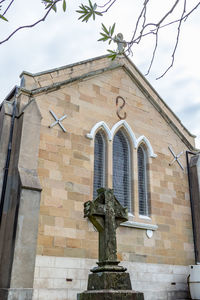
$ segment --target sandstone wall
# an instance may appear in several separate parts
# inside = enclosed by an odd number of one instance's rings
[[[39,176],[43,190],[41,204],[37,254],[40,255],[97,259],[98,235],[88,221],[83,219],[83,205],[85,201],[92,199],[93,189],[94,140],[90,140],[86,136],[97,122],[104,121],[110,129],[119,121],[116,112],[115,100],[118,95],[122,96],[126,101],[125,111],[127,112],[127,122],[137,138],[143,135],[148,139],[157,157],[153,158],[149,157],[150,192],[152,213],[150,219],[141,219],[138,213],[137,176],[137,150],[132,146],[132,166],[133,174],[132,187],[133,191],[132,196],[133,216],[131,221],[153,225],[157,225],[158,229],[154,231],[153,237],[149,239],[146,234],[146,230],[127,227],[119,227],[118,232],[118,255],[120,260],[166,264],[186,265],[194,263],[194,255],[191,216],[185,156],[181,155],[180,160],[184,167],[184,172],[176,162],[171,167],[169,164],[173,158],[167,146],[172,147],[176,154],[188,149],[171,127],[149,101],[145,95],[122,68],[118,68],[87,78],[72,82],[57,89],[39,93],[35,97],[43,118],[42,122],[39,157]],[[108,186],[112,188],[112,141],[108,141]],[[66,129],[66,133],[57,125],[52,128],[47,127],[55,121],[49,112],[50,108],[59,118],[67,113],[67,117],[62,123]],[[51,82],[56,82],[56,77],[50,74]]]

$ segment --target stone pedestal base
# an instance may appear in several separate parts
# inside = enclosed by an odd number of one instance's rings
[[[131,285],[130,277],[129,273],[121,272],[99,272],[97,273],[89,274],[88,285],[87,291],[77,295],[77,300],[144,300],[143,293],[137,292],[132,290]]]
[[[93,291],[86,291],[82,293],[77,295],[77,300],[144,300],[144,298],[143,293],[138,292],[130,290],[97,290]]]
[[[97,273],[89,274],[87,291],[88,290],[114,290],[132,290],[131,284],[130,277],[129,273],[121,272],[101,272]]]

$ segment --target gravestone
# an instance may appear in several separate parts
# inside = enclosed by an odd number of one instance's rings
[[[116,229],[122,222],[128,221],[128,210],[121,205],[115,197],[112,189],[101,188],[97,190],[98,194],[97,198],[93,201],[89,201],[84,204],[84,217],[87,217],[98,231],[99,233],[99,260],[96,267],[91,270],[92,274],[89,274],[87,291],[77,295],[77,300],[143,300],[144,298],[143,293],[137,292],[132,290],[130,278],[129,274],[124,267],[119,265],[117,257]]]

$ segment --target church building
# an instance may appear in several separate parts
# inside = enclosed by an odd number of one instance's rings
[[[1,104],[0,113],[0,300],[77,300],[77,294],[87,289],[88,274],[98,259],[98,233],[83,213],[84,202],[95,199],[99,187],[113,188],[116,199],[128,210],[129,220],[121,224],[117,231],[117,257],[130,274],[133,289],[144,293],[145,300],[164,300],[189,299],[187,279],[189,274],[190,265],[200,262],[200,243],[199,230],[200,220],[199,181],[200,167],[198,151],[195,147],[194,135],[190,133],[130,60],[124,55],[112,61],[106,55],[73,64],[34,74],[25,71],[20,75],[21,81],[20,87],[15,87]]]

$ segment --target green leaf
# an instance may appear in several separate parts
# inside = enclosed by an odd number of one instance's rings
[[[103,23],[102,24],[102,28],[104,32],[108,35],[109,35],[109,32]]]
[[[113,54],[117,54],[116,51],[111,50],[107,49],[107,51]]]
[[[4,16],[0,14],[0,19],[1,19],[8,22],[8,21]]]
[[[85,5],[85,7],[86,11],[90,11],[91,9],[89,6]]]
[[[91,9],[93,9],[93,6],[90,0],[89,0],[89,4]]]
[[[108,37],[103,37],[99,39],[97,40],[99,41],[107,41],[108,39]]]
[[[63,0],[63,10],[65,13],[66,9],[66,0]]]
[[[103,15],[101,12],[97,12],[96,10],[95,14],[100,16],[104,16]]]
[[[114,23],[111,29],[111,37],[113,35],[115,28],[115,23]]]
[[[50,3],[52,4],[52,0],[43,0],[43,2]]]
[[[83,10],[84,8],[83,4],[82,4],[78,7]]]
[[[104,33],[100,33],[100,35],[102,35],[104,37],[110,37],[108,35]]]
[[[107,50],[110,54],[107,56],[112,59],[110,60],[114,60],[117,56],[117,52],[111,50]]]
[[[92,4],[91,0],[88,0],[89,6],[81,4],[79,7],[79,10],[75,11],[80,14],[82,15],[77,19],[81,19],[83,23],[84,22],[88,22],[89,18],[93,18],[94,21],[96,17],[96,15],[102,16],[102,13],[96,11],[97,7],[97,4],[96,3]]]
[[[56,5],[53,5],[52,8],[56,13],[57,11]]]
[[[86,24],[91,16],[91,13],[89,13],[84,15],[80,17],[79,18],[79,19],[83,18],[82,21],[83,23],[85,20]]]
[[[85,15],[83,15],[79,17],[78,20],[82,19],[84,16]]]
[[[46,5],[45,9],[47,9],[52,6],[51,2],[50,4]]]
[[[88,11],[84,5],[82,4],[83,5],[79,6],[80,10],[75,11],[80,14],[87,14],[88,12]]]

